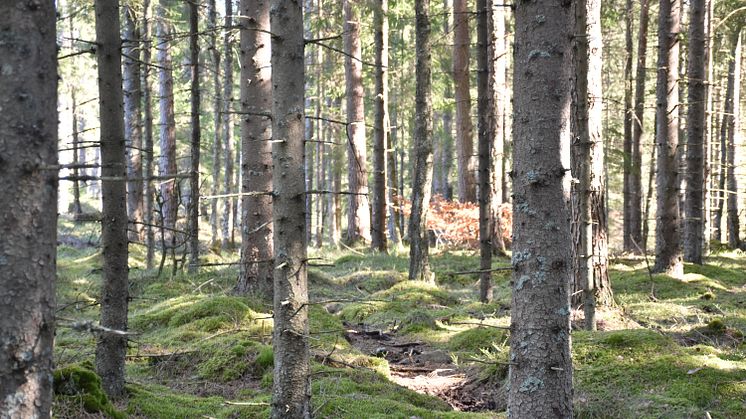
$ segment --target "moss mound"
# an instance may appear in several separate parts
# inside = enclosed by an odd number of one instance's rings
[[[101,379],[94,371],[93,365],[89,362],[71,365],[58,369],[54,371],[54,392],[56,397],[67,399],[80,402],[86,412],[93,413],[101,413],[111,418],[117,419],[127,417],[124,414],[116,410],[101,387]]]

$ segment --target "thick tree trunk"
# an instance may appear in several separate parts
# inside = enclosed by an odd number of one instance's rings
[[[458,168],[458,193],[460,202],[476,202],[476,186],[477,182],[475,177],[473,141],[473,126],[471,116],[470,73],[469,68],[470,42],[469,23],[470,19],[467,0],[453,0],[454,21],[453,76],[455,88],[456,114],[456,141]]]
[[[107,178],[122,178],[126,177],[123,98],[122,81],[119,0],[100,0],[95,3],[97,56],[99,87],[100,140],[102,160],[102,177]],[[102,230],[103,278],[100,300],[101,326],[120,331],[127,331],[128,291],[128,256],[126,183],[119,180],[103,180],[102,185]],[[96,348],[96,370],[102,380],[102,387],[110,397],[120,397],[124,395],[125,356],[127,348],[127,336],[111,333],[102,333],[99,337]]]
[[[360,25],[359,16],[352,4],[354,0],[344,0],[345,23],[344,38],[346,58],[345,62],[347,125],[348,161],[348,182],[350,195],[349,200],[347,239],[348,243],[354,243],[360,241],[371,243],[370,228],[370,207],[368,199],[368,188],[364,109],[363,103],[362,54],[360,39]]]
[[[143,209],[143,181],[142,183],[143,172],[141,152],[142,145],[141,91],[140,68],[140,58],[141,42],[139,30],[136,24],[135,11],[129,6],[125,6],[123,14],[124,18],[123,45],[123,74],[125,133],[125,139],[127,147],[127,176],[133,180],[127,182],[127,207],[128,217],[131,223],[129,236],[131,241],[137,241],[142,237]]]
[[[239,21],[241,25],[241,150],[243,157],[242,193],[251,194],[242,196],[242,228],[241,267],[236,292],[243,294],[250,293],[268,297],[273,296],[273,250],[272,197],[269,193],[272,189],[272,121],[270,117],[272,110],[270,15],[269,2],[264,0],[241,0],[241,15],[254,17]]]
[[[156,41],[157,60],[159,75],[160,143],[160,157],[159,168],[160,176],[173,176],[177,173],[176,156],[176,135],[175,130],[173,64],[169,44],[171,40],[171,30],[167,15],[167,10],[171,4],[171,0],[160,0],[157,9]],[[164,227],[174,229],[178,210],[178,204],[176,194],[176,187],[177,183],[175,179],[160,182],[160,191],[162,202],[162,215]],[[165,235],[170,236],[171,232]]]
[[[144,117],[144,134],[143,167],[145,180],[144,185],[144,215],[146,247],[146,269],[153,269],[154,265],[155,243],[155,237],[153,217],[154,201],[155,194],[153,182],[150,180],[153,176],[153,120],[151,102],[150,67],[152,42],[150,36],[150,30],[151,26],[148,18],[150,10],[150,0],[143,0],[143,16],[141,24],[142,32],[142,46],[143,68],[141,74],[141,82]]]
[[[414,172],[412,186],[412,200],[409,227],[410,251],[409,279],[432,282],[434,278],[430,271],[429,260],[429,249],[427,225],[433,170],[432,108],[431,47],[431,27],[429,13],[429,0],[415,0],[416,30],[416,96],[415,103]]]
[[[636,73],[635,78],[635,88],[633,132],[630,157],[631,161],[629,179],[629,206],[625,208],[625,215],[629,214],[627,218],[629,228],[625,237],[627,244],[633,246],[630,248],[625,246],[624,249],[636,253],[647,247],[642,244],[647,242],[647,237],[642,234],[643,219],[642,214],[642,159],[641,144],[644,131],[645,86],[646,76],[647,48],[649,13],[649,0],[641,0],[638,36]]]
[[[737,174],[736,176],[738,159],[736,157],[737,150],[740,146],[740,95],[741,73],[741,31],[739,27],[733,36],[733,72],[729,76],[729,89],[732,77],[731,113],[729,113],[728,126],[727,167],[727,221],[728,243],[729,247],[733,249],[739,248],[741,244],[739,222]]]
[[[389,133],[388,108],[388,0],[378,0],[375,11],[376,76],[375,85],[375,111],[374,160],[374,181],[372,215],[371,244],[372,248],[382,252],[387,251],[386,228],[387,197],[386,192],[387,177],[386,162],[386,149]]]
[[[55,330],[55,284],[57,244],[57,173],[53,170],[38,170],[44,167],[53,167],[58,164],[57,153],[57,58],[54,2],[29,3],[22,7],[16,2],[0,2],[0,52],[3,70],[0,95],[3,99],[3,109],[0,115],[0,144],[3,178],[0,189],[4,202],[0,209],[0,275],[2,279],[2,303],[0,307],[0,389],[0,416],[11,418],[50,418],[53,395],[53,345]]]
[[[679,103],[679,95],[678,82],[680,17],[681,7],[680,0],[661,0],[659,4],[658,43],[658,72],[656,88],[656,145],[658,149],[658,159],[656,179],[657,200],[656,221],[656,254],[654,271],[666,273],[675,277],[683,277],[683,269],[680,238],[678,155],[677,151],[679,132],[677,110]]]
[[[310,382],[308,324],[308,297],[305,222],[304,145],[304,62],[303,16],[301,3],[273,0],[271,6],[271,60],[273,87],[273,122],[272,126],[274,174],[273,178],[274,200],[274,244],[276,251],[274,270],[274,375],[271,418],[310,418]]]
[[[235,192],[233,187],[238,183],[234,183],[233,128],[232,112],[233,80],[233,56],[231,36],[231,30],[233,26],[233,0],[225,0],[225,7],[226,11],[223,44],[224,55],[223,64],[223,87],[222,130],[225,168],[223,188],[223,194],[227,195]],[[229,248],[232,244],[232,229],[233,223],[231,218],[235,213],[234,208],[236,201],[233,197],[225,197],[222,221],[222,248]]]
[[[705,0],[691,0],[690,9],[688,65],[688,101],[687,122],[686,175],[687,179],[686,186],[684,235],[684,260],[698,264],[703,264],[703,238],[704,200],[703,190],[704,182],[705,129],[705,30]]]
[[[624,120],[623,131],[624,135],[623,148],[624,155],[623,178],[623,249],[625,252],[632,253],[636,251],[630,232],[630,217],[632,210],[632,202],[630,178],[632,173],[632,132],[634,121],[634,115],[632,99],[633,93],[633,58],[634,54],[633,43],[633,0],[626,0],[625,7],[625,45],[626,51],[624,71]]]
[[[491,147],[494,135],[490,121],[494,116],[494,105],[490,79],[489,67],[491,49],[489,40],[490,34],[488,21],[491,17],[488,7],[487,0],[477,0],[476,5],[477,27],[477,80],[478,102],[478,170],[479,192],[479,231],[480,255],[480,301],[485,303],[492,299],[491,271],[492,251],[492,236],[490,203],[492,198],[491,181]]]
[[[574,127],[573,170],[580,182],[573,189],[573,197],[577,204],[573,220],[575,255],[574,261],[575,280],[573,286],[573,305],[582,304],[584,308],[585,326],[588,330],[596,330],[595,314],[597,305],[607,305],[612,302],[608,268],[608,234],[602,130],[602,59],[601,5],[599,0],[587,0],[576,3],[576,32],[585,35],[576,38],[575,55],[575,104]]]
[[[210,194],[214,196],[218,194],[220,189],[221,159],[222,148],[221,133],[222,119],[221,121],[222,99],[220,77],[220,52],[217,45],[218,28],[217,19],[216,0],[208,0],[208,23],[210,31],[208,39],[212,70],[213,94],[213,116],[214,124],[213,128],[212,167],[212,182]],[[221,244],[218,234],[218,228],[219,220],[218,207],[219,199],[211,198],[210,206],[211,246],[218,248]]]
[[[572,4],[546,0],[517,3],[515,8],[514,131],[513,162],[513,287],[511,317],[508,411],[511,418],[572,417],[572,370],[570,343],[571,238],[570,225],[570,107],[571,101],[573,13]],[[537,16],[546,17],[537,25]]]
[[[200,123],[200,96],[199,49],[198,38],[199,34],[198,23],[199,13],[198,4],[193,1],[188,3],[189,7],[190,57],[191,83],[191,142],[189,220],[189,247],[190,251],[189,272],[196,272],[199,264],[199,222],[200,194],[199,190],[200,180],[199,172],[200,160],[200,144],[201,140]]]

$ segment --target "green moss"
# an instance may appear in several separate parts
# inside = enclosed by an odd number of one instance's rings
[[[251,367],[254,363],[255,356],[260,350],[256,342],[249,340],[238,340],[228,339],[228,340],[211,343],[206,345],[201,348],[200,353],[196,358],[197,362],[197,371],[200,377],[207,379],[221,381],[225,382],[235,380],[253,371]]]
[[[476,327],[456,334],[449,339],[448,346],[452,351],[472,352],[476,352],[482,349],[488,349],[494,344],[500,344],[504,342],[506,338],[506,331],[499,329],[487,327]]]
[[[404,334],[420,332],[430,330],[437,330],[441,329],[436,323],[435,319],[431,313],[425,310],[417,309],[406,314],[402,321],[400,332]]]
[[[80,364],[75,364],[60,368],[54,371],[54,388],[55,396],[61,398],[78,400],[86,411],[90,413],[102,413],[108,417],[118,419],[126,416],[117,410],[111,403],[103,390],[101,386],[101,379],[94,371],[93,365],[89,362],[85,362]]]
[[[202,397],[186,394],[178,394],[165,387],[156,385],[129,385],[128,389],[130,393],[130,398],[128,404],[128,413],[134,416],[152,419],[195,418],[209,417],[220,418],[260,418],[269,416],[269,395],[264,395],[248,400],[240,400],[244,402],[254,403],[254,405],[228,405],[222,397]]]
[[[719,334],[721,334],[725,332],[727,327],[726,326],[723,320],[718,318],[714,318],[716,319],[712,319],[707,325],[707,328],[710,333]]]

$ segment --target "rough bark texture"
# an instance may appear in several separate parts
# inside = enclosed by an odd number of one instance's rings
[[[735,153],[740,146],[740,95],[741,73],[741,31],[740,29],[735,32],[732,39],[733,45],[733,72],[729,76],[729,88],[731,87],[730,82],[732,77],[731,111],[729,114],[728,122],[727,169],[727,224],[728,246],[733,249],[739,248],[741,244],[740,235],[738,200],[738,188],[736,175],[738,160]]]
[[[57,83],[56,16],[53,2],[28,3],[22,7],[18,2],[0,2],[0,54],[2,58],[3,75],[0,84],[0,160],[0,193],[4,201],[0,211],[0,312],[0,416],[11,418],[50,418],[52,399],[53,342],[54,335],[57,217],[57,172],[41,168],[57,166]]]
[[[376,58],[375,90],[374,177],[372,215],[371,242],[372,248],[382,252],[387,251],[386,228],[387,197],[386,192],[387,175],[386,164],[386,149],[389,133],[388,110],[388,13],[388,0],[378,0],[375,10],[375,32]]]
[[[143,0],[143,13],[141,26],[142,30],[142,56],[144,65],[141,74],[141,82],[144,116],[143,164],[144,178],[144,214],[146,249],[146,269],[153,269],[154,265],[155,243],[155,233],[153,227],[153,221],[154,197],[155,193],[153,183],[150,179],[153,175],[153,120],[151,102],[150,69],[152,42],[150,38],[151,23],[149,22],[150,0]]]
[[[632,173],[632,133],[634,121],[633,102],[632,103],[633,89],[633,58],[634,54],[633,43],[633,0],[626,0],[625,5],[625,44],[626,52],[624,70],[624,119],[623,132],[624,136],[623,145],[624,158],[623,175],[623,250],[626,252],[635,252],[635,246],[631,239],[630,228],[630,219],[632,202],[630,178]]]
[[[122,178],[126,177],[124,122],[122,79],[119,0],[100,0],[95,3],[97,55],[99,90],[100,143],[102,163],[102,177],[107,178]],[[120,331],[127,331],[128,287],[128,254],[126,192],[125,181],[104,179],[102,183],[102,232],[103,276],[100,300],[101,326]],[[96,370],[102,380],[102,387],[110,397],[121,397],[124,393],[125,356],[127,348],[127,338],[120,334],[104,333],[99,336],[96,348]]]
[[[157,60],[159,76],[159,102],[160,116],[159,127],[160,155],[159,170],[160,176],[175,175],[177,171],[176,160],[176,139],[175,126],[173,77],[172,70],[172,59],[169,44],[171,36],[171,30],[167,14],[167,10],[171,4],[170,0],[160,0],[157,9],[156,42]],[[178,204],[176,194],[176,179],[160,182],[164,227],[173,229],[176,223]]]
[[[360,20],[351,0],[344,0],[345,23],[344,28],[345,62],[348,161],[348,174],[349,200],[347,240],[351,244],[360,241],[370,243],[371,239],[370,224],[370,207],[368,197],[368,178],[366,151],[364,101],[363,103],[362,54],[360,39]]]
[[[127,182],[127,210],[129,220],[133,223],[130,227],[130,240],[137,241],[141,237],[143,218],[143,184],[141,180],[143,176],[142,157],[141,153],[142,143],[141,95],[140,62],[140,35],[136,23],[135,11],[129,6],[125,6],[123,13],[124,18],[123,43],[123,74],[125,133],[125,139],[127,147],[127,176],[133,180]]]
[[[691,0],[690,7],[688,66],[687,76],[688,82],[687,135],[686,161],[687,165],[686,172],[687,179],[686,186],[684,237],[684,260],[702,265],[703,249],[703,240],[704,200],[703,189],[704,183],[705,125],[705,0]]]
[[[308,324],[308,298],[305,221],[304,146],[304,51],[302,1],[273,0],[271,6],[271,55],[273,90],[273,144],[274,228],[274,246],[276,250],[274,270],[274,376],[271,418],[310,418],[310,382]]]
[[[213,95],[213,117],[214,121],[213,132],[212,159],[212,182],[210,194],[214,196],[219,194],[220,183],[222,148],[221,133],[222,119],[221,121],[222,99],[220,79],[220,52],[217,46],[218,27],[217,20],[216,0],[208,0],[208,26],[210,30],[208,39],[210,56],[212,68]],[[218,235],[218,227],[219,221],[218,206],[219,200],[212,198],[210,204],[211,246],[218,247],[221,245]]]
[[[251,194],[242,196],[242,228],[241,266],[237,290],[238,294],[252,293],[268,297],[272,297],[273,283],[273,251],[272,196],[267,194],[255,195],[272,191],[272,121],[270,116],[272,108],[270,16],[270,0],[241,0],[241,16],[253,16],[253,19],[241,19],[241,26],[241,150],[243,157],[242,193]]]
[[[429,15],[429,0],[415,0],[416,30],[416,84],[414,150],[414,170],[412,188],[412,201],[409,225],[410,251],[409,280],[434,281],[429,264],[429,245],[427,235],[427,219],[429,208],[433,171],[432,107],[431,48],[431,27]]]
[[[190,63],[191,79],[191,116],[190,121],[191,128],[190,173],[189,227],[189,249],[190,253],[189,272],[196,272],[199,262],[199,222],[200,194],[199,190],[200,180],[199,172],[200,160],[200,144],[201,140],[200,125],[200,108],[201,96],[200,92],[199,47],[198,39],[199,33],[198,25],[199,11],[197,2],[189,2]]]
[[[576,2],[576,32],[585,35],[576,37],[575,50],[574,122],[573,167],[573,176],[578,178],[579,182],[573,189],[573,210],[574,265],[575,279],[572,292],[574,306],[583,304],[586,330],[596,330],[595,312],[597,305],[608,305],[612,302],[608,268],[608,231],[604,169],[604,154],[602,134],[602,96],[602,58],[601,9],[600,0],[587,0]]]
[[[480,301],[487,302],[492,298],[491,269],[492,254],[490,204],[492,196],[491,189],[491,145],[495,133],[491,129],[490,122],[493,117],[493,100],[490,79],[489,65],[490,57],[489,27],[488,22],[492,15],[488,11],[487,0],[477,0],[476,4],[477,20],[477,80],[478,102],[478,170],[479,192],[479,231],[480,253],[480,276]]]
[[[514,87],[513,208],[513,288],[511,312],[511,362],[509,371],[508,410],[510,418],[572,418],[572,367],[570,349],[570,310],[569,301],[571,284],[570,181],[570,119],[572,64],[571,42],[574,31],[572,3],[552,0],[516,3],[515,14],[516,21]]]
[[[477,201],[476,190],[477,181],[475,176],[473,141],[473,126],[471,118],[471,103],[469,61],[470,52],[469,13],[467,0],[453,0],[454,24],[453,75],[455,90],[456,112],[456,141],[458,168],[458,193],[460,202],[473,202]]]
[[[233,128],[232,112],[233,80],[233,54],[231,36],[231,29],[233,25],[233,0],[226,0],[225,5],[226,10],[223,43],[224,56],[223,65],[223,87],[222,130],[225,168],[223,188],[223,194],[227,195],[235,192],[232,188],[238,183],[234,183]],[[234,208],[236,201],[233,197],[226,197],[224,203],[224,208],[222,220],[222,248],[228,248],[232,243],[232,227],[231,216],[235,213]]]
[[[629,182],[629,206],[625,206],[625,216],[629,226],[626,233],[624,249],[636,253],[647,247],[642,244],[647,242],[647,237],[642,234],[643,219],[642,214],[642,164],[641,143],[644,132],[644,118],[647,51],[647,37],[649,17],[649,0],[641,0],[638,36],[636,73],[635,78],[635,94],[634,105],[633,134],[631,148]]]

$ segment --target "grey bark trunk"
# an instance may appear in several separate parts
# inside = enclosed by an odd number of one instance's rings
[[[101,0],[95,2],[97,55],[99,91],[100,142],[102,165],[102,177],[107,178],[122,178],[126,177],[123,98],[122,81],[119,0]],[[126,183],[119,180],[102,180],[102,231],[103,277],[100,300],[101,326],[120,331],[127,331],[128,291],[128,253]],[[96,347],[96,370],[102,380],[102,387],[110,397],[120,397],[124,395],[125,356],[127,348],[127,338],[120,334],[104,333],[99,336]]]
[[[159,68],[159,99],[160,119],[159,123],[160,133],[160,154],[159,171],[161,176],[167,176],[176,174],[176,148],[173,88],[172,59],[168,43],[171,41],[171,30],[166,13],[168,8],[171,4],[170,0],[160,0],[157,9],[156,41],[157,61]],[[174,229],[178,208],[176,193],[176,180],[169,180],[160,183],[160,193],[163,204],[161,208],[164,227]],[[167,236],[172,234],[167,232]]]
[[[706,37],[705,42],[706,68],[707,72],[705,86],[705,101],[704,150],[703,162],[704,172],[703,192],[704,200],[704,221],[702,237],[703,257],[709,253],[712,221],[712,206],[713,172],[712,168],[714,144],[714,112],[713,91],[715,90],[713,86],[714,78],[714,55],[713,51],[714,39],[714,27],[713,22],[714,2],[710,0],[705,0],[705,17]]]
[[[268,297],[273,296],[273,251],[272,196],[268,193],[272,191],[272,123],[270,116],[272,110],[272,91],[270,21],[270,3],[266,0],[241,0],[241,16],[252,16],[254,19],[241,19],[241,26],[241,150],[243,157],[242,193],[249,194],[242,197],[241,206],[242,225],[241,266],[236,292],[243,294],[250,293]]]
[[[490,176],[491,176],[489,209],[490,213],[490,228],[492,251],[493,255],[506,255],[506,249],[503,237],[504,226],[502,224],[500,213],[500,205],[503,201],[503,189],[502,176],[505,132],[506,84],[507,51],[505,40],[506,36],[505,23],[505,6],[490,3],[488,24],[489,38],[489,53],[488,70],[490,82],[489,87],[489,93],[492,103],[490,111],[490,130],[492,136],[490,146]]]
[[[668,274],[674,277],[683,277],[683,269],[680,236],[678,162],[677,155],[679,131],[677,109],[679,105],[678,72],[679,62],[680,0],[661,0],[659,4],[658,43],[658,73],[656,87],[656,146],[658,150],[658,156],[656,180],[657,201],[656,216],[656,254],[654,271]]]
[[[191,84],[191,142],[189,220],[189,245],[190,253],[189,272],[196,272],[199,264],[199,223],[200,193],[199,189],[200,181],[199,171],[200,161],[200,144],[201,140],[200,123],[200,109],[201,95],[200,91],[199,46],[198,40],[199,32],[198,23],[199,13],[198,4],[193,1],[188,3],[189,7],[190,56]]]
[[[0,208],[0,277],[2,281],[0,312],[0,401],[0,416],[11,418],[50,418],[53,395],[53,345],[55,330],[55,289],[57,242],[57,198],[58,184],[56,171],[39,169],[57,166],[57,57],[55,24],[56,18],[54,2],[29,3],[23,8],[16,2],[0,2],[0,52],[3,62],[3,76],[0,88],[3,110],[0,114],[0,149],[2,153],[0,193],[5,201]]]
[[[273,111],[272,135],[273,139],[274,191],[274,245],[276,252],[274,271],[274,375],[271,418],[310,418],[310,371],[309,364],[307,262],[306,257],[304,159],[304,62],[303,16],[301,3],[273,0],[270,8],[271,22],[271,49]]]
[[[491,50],[489,40],[490,34],[488,22],[492,15],[488,11],[487,0],[477,0],[476,4],[477,26],[477,78],[478,104],[478,147],[479,217],[480,267],[480,301],[485,303],[492,299],[491,271],[492,251],[492,236],[490,203],[492,198],[491,181],[491,145],[495,133],[491,124],[494,110],[493,93],[490,83],[490,54]]]
[[[434,278],[430,271],[429,260],[429,248],[427,226],[433,171],[432,107],[431,46],[431,27],[429,13],[429,0],[415,0],[416,30],[416,89],[415,112],[414,159],[414,170],[412,186],[412,200],[409,227],[410,251],[409,279],[432,282]]]
[[[469,19],[470,19],[467,0],[453,0],[454,24],[453,75],[455,90],[456,112],[456,143],[458,167],[458,194],[460,202],[477,202],[476,187],[477,183],[475,175],[473,141],[473,127],[471,115],[470,75],[469,66],[470,44]]]
[[[223,44],[224,55],[223,64],[223,87],[222,130],[225,168],[223,188],[223,194],[227,195],[234,192],[234,173],[232,104],[233,88],[233,55],[231,37],[231,30],[233,26],[233,0],[226,0],[225,5],[226,11]],[[231,197],[225,197],[222,221],[222,248],[230,248],[232,241],[232,229],[233,223],[231,218],[234,213],[235,199]]]
[[[388,0],[378,0],[375,10],[376,73],[375,88],[374,179],[372,214],[371,244],[372,248],[382,252],[387,251],[386,228],[387,202],[386,187],[387,181],[386,158],[386,150],[389,133],[388,108],[388,68],[389,64],[388,53]]]
[[[687,111],[686,186],[684,237],[684,260],[698,264],[703,264],[703,241],[704,199],[703,188],[704,184],[705,126],[706,115],[705,110],[705,15],[706,11],[705,0],[691,0],[690,7],[688,66],[688,106]]]
[[[143,228],[143,184],[141,180],[143,176],[142,157],[142,133],[141,100],[140,57],[141,43],[139,27],[137,29],[135,11],[129,6],[124,6],[123,55],[123,75],[125,132],[124,132],[127,149],[127,176],[135,180],[127,181],[127,207],[128,217],[131,223],[129,236],[131,241],[139,241],[142,236]]]
[[[625,7],[625,45],[626,51],[624,71],[624,132],[623,149],[624,155],[623,178],[623,251],[629,253],[637,252],[630,233],[630,217],[632,210],[632,202],[630,178],[632,174],[632,132],[634,121],[634,115],[632,98],[633,94],[633,58],[634,54],[633,43],[633,4],[632,0],[626,0]]]
[[[387,169],[389,175],[387,179],[387,189],[389,205],[389,216],[388,223],[389,237],[392,243],[399,245],[401,244],[400,208],[401,200],[398,191],[398,173],[396,153],[396,129],[397,125],[396,108],[394,105],[391,120],[391,127],[389,135],[387,137]]]
[[[141,84],[143,95],[144,125],[143,157],[144,185],[144,215],[146,247],[146,269],[153,269],[154,265],[155,245],[155,233],[153,227],[154,198],[155,194],[153,182],[150,180],[153,175],[153,120],[151,102],[150,67],[152,42],[150,36],[151,25],[148,17],[150,10],[150,0],[143,0],[143,16],[141,24],[142,32],[142,46],[143,68],[141,74],[142,79]]]
[[[210,33],[208,38],[211,64],[213,68],[212,74],[213,90],[213,114],[214,124],[213,128],[212,167],[212,182],[210,194],[214,196],[218,194],[220,189],[221,159],[222,150],[221,131],[222,122],[221,118],[222,102],[222,96],[220,80],[220,52],[217,45],[218,28],[217,19],[216,0],[209,0],[208,5],[208,22]],[[218,209],[219,199],[212,198],[210,204],[211,246],[218,248],[221,244],[218,234],[219,216]]]
[[[738,200],[738,190],[736,170],[738,161],[736,155],[737,150],[740,146],[740,95],[741,73],[741,31],[739,27],[735,32],[733,39],[733,72],[729,76],[729,89],[730,87],[730,78],[732,78],[731,112],[729,114],[728,123],[727,172],[727,221],[728,243],[729,247],[733,249],[739,248],[741,244],[740,235]]]
[[[79,156],[79,118],[77,104],[76,91],[75,87],[71,86],[71,103],[72,125],[72,142],[73,166],[72,174],[75,179],[73,182],[73,214],[77,216],[83,213],[80,200],[80,186],[78,178],[80,174],[78,167],[81,162]]]
[[[353,0],[344,0],[345,22],[345,64],[347,123],[348,165],[348,186],[350,190],[347,235],[347,242],[352,243],[360,241],[367,243],[371,243],[371,232],[370,207],[368,199],[368,177],[366,152],[364,102],[363,103],[362,54],[360,39],[360,23],[359,16],[352,4]]]
[[[572,418],[572,368],[570,348],[570,308],[569,303],[571,283],[570,182],[570,105],[571,101],[573,12],[572,4],[542,0],[531,2],[520,2],[515,6],[514,131],[513,160],[513,289],[512,293],[508,409],[510,418]],[[537,16],[546,17],[537,25]]]

